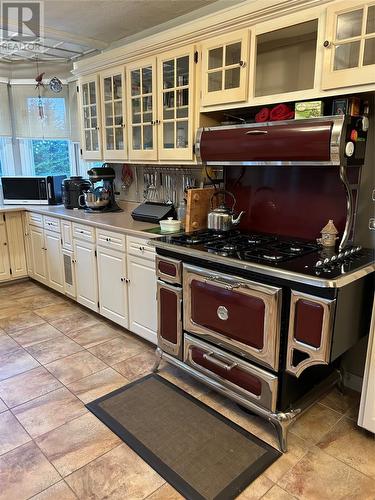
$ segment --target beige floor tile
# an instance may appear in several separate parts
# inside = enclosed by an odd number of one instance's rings
[[[121,332],[117,329],[112,327],[105,323],[95,323],[97,324],[69,333],[69,337],[79,344],[88,349],[102,343],[121,336]]]
[[[121,387],[128,384],[128,380],[111,368],[106,369],[66,385],[78,398],[82,400],[85,404],[96,399]]]
[[[25,297],[17,298],[15,299],[17,303],[21,307],[32,310],[43,308],[51,305],[64,303],[66,301],[65,297],[49,292],[40,291],[34,295]]]
[[[164,485],[159,488],[154,492],[147,496],[147,500],[182,500],[185,498],[179,494],[172,486],[167,483],[164,484]]]
[[[107,365],[90,353],[84,350],[53,362],[46,365],[46,368],[58,379],[64,384],[70,383],[83,378],[107,368]]]
[[[61,383],[57,380],[43,367],[39,367],[28,371],[7,379],[0,382],[0,396],[10,408],[19,405],[48,393],[62,387]]]
[[[239,500],[258,500],[263,497],[268,490],[275,484],[263,474],[255,479],[237,498]]]
[[[25,500],[42,491],[51,485],[59,481],[61,478],[53,466],[49,463],[40,450],[32,441],[11,451],[0,457],[0,500]]]
[[[0,356],[0,381],[24,372],[34,368],[40,366],[38,362],[31,356],[20,347],[19,350],[13,352],[5,356]]]
[[[46,321],[56,320],[64,318],[76,312],[80,311],[79,306],[72,302],[66,300],[63,304],[55,304],[40,308],[35,310],[36,314],[42,318]]]
[[[0,320],[3,320],[9,317],[11,317],[17,315],[23,314],[29,311],[26,307],[22,307],[18,304],[17,304],[15,300],[11,301],[8,299],[6,302],[6,306],[4,303],[0,309]]]
[[[316,445],[330,455],[344,462],[350,466],[375,479],[375,439],[374,435],[367,432],[356,425],[354,421],[344,418],[334,426],[332,430]]]
[[[320,400],[320,404],[329,407],[329,408],[338,412],[344,414],[349,410],[354,407],[358,404],[360,398],[360,394],[354,391],[347,389],[343,395],[336,387],[331,391],[324,397]]]
[[[62,333],[48,323],[45,323],[40,325],[29,327],[21,330],[11,335],[13,339],[17,341],[22,347],[28,347],[45,341],[54,339],[58,337],[62,337]]]
[[[87,410],[81,402],[65,388],[61,388],[28,402],[16,407],[12,411],[30,435],[34,438],[46,433],[73,419],[85,414]]]
[[[73,472],[122,443],[121,439],[116,436],[112,431],[101,422],[90,412],[36,439],[36,443],[41,449],[45,455],[63,477]]]
[[[1,336],[0,337],[0,356],[3,356],[15,351],[19,350],[19,345],[12,338],[7,335],[3,335]]]
[[[0,397],[0,413],[1,413],[7,410],[8,409],[6,405],[2,399]]]
[[[281,488],[277,485],[274,485],[262,498],[262,499],[267,500],[290,500],[295,499],[297,498],[293,495],[287,492]]]
[[[123,375],[129,380],[135,380],[151,372],[151,371],[156,359],[153,351],[146,351],[130,358],[113,365],[116,370]]]
[[[35,496],[32,497],[32,500],[76,500],[77,498],[76,496],[65,482],[63,480],[51,486]]]
[[[91,326],[99,322],[101,317],[81,310],[73,313],[61,319],[54,319],[50,320],[51,325],[52,325],[60,331],[65,334],[69,335],[71,332]]]
[[[6,331],[6,333],[11,334],[25,328],[34,326],[39,325],[44,323],[43,319],[32,311],[25,311],[25,312],[12,315],[5,318],[0,318],[0,328]]]
[[[339,420],[342,416],[341,414],[329,408],[319,404],[315,404],[299,418],[293,426],[293,433],[305,440],[311,445],[317,443]]]
[[[100,499],[123,500],[143,499],[161,486],[165,481],[135,453],[128,447],[124,443],[66,478],[67,482],[79,498],[89,498],[92,500]]]
[[[24,429],[9,410],[0,414],[0,455],[4,454],[13,449],[30,441],[31,439]]]
[[[308,452],[306,456],[293,467],[277,484],[285,490],[300,499],[307,500],[321,500],[323,499],[346,500],[352,499],[371,500],[375,499],[375,481],[343,463],[335,458],[330,456],[317,448],[313,448]]]
[[[41,290],[46,290],[45,288],[34,282],[29,280],[24,280],[26,281],[9,284],[4,286],[0,286],[0,298],[16,297],[32,295],[39,292]]]
[[[289,432],[288,437],[288,452],[282,454],[271,466],[267,468],[264,474],[274,482],[276,482],[290,470],[307,452],[309,448],[308,443],[301,438],[296,435],[292,432]]]
[[[360,401],[356,402],[351,408],[349,408],[345,414],[346,417],[357,422],[358,420],[359,411]]]
[[[89,349],[91,353],[99,358],[109,365],[113,365],[138,354],[146,350],[146,346],[145,345],[128,337],[118,337],[106,342],[105,342]]]
[[[67,337],[63,335],[51,340],[35,344],[29,347],[27,347],[27,351],[41,363],[43,364],[47,364],[58,359],[63,358],[70,355],[82,350],[82,347]]]

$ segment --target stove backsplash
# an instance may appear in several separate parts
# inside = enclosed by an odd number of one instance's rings
[[[257,166],[253,167],[229,167],[225,168],[226,188],[234,194],[237,200],[236,211],[245,210],[246,214],[241,218],[240,229],[244,231],[253,231],[278,234],[284,236],[314,240],[320,236],[320,231],[329,219],[333,219],[341,237],[345,226],[346,212],[346,198],[337,167],[289,167]],[[358,183],[360,172],[359,167],[353,167],[350,173],[350,181],[354,184]]]

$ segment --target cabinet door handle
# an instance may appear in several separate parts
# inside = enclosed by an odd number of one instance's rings
[[[242,60],[240,60],[239,63],[240,67],[245,67],[246,66],[246,62]]]
[[[203,358],[217,366],[227,371],[231,370],[237,366],[237,363],[233,363],[229,364],[223,362],[214,357],[214,353],[210,352],[208,353],[203,354]]]
[[[331,44],[331,42],[327,40],[326,39],[323,43],[323,45],[325,48],[329,48]]]
[[[250,130],[246,132],[245,135],[267,135],[268,133],[268,131],[266,130]]]

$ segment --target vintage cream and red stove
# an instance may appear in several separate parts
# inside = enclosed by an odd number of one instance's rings
[[[287,430],[297,417],[324,391],[340,380],[338,369],[341,355],[368,333],[374,285],[375,260],[373,251],[354,244],[356,212],[361,166],[364,161],[366,134],[361,128],[361,118],[340,116],[315,119],[199,129],[196,150],[204,164],[225,165],[226,188],[236,195],[238,205],[246,214],[238,230],[222,233],[204,231],[167,236],[153,240],[157,253],[156,263],[158,280],[158,342],[156,371],[161,358],[179,367],[249,410],[269,420],[277,429],[282,450],[287,449]],[[337,249],[321,249],[315,241],[328,219],[334,219],[340,238]],[[357,142],[351,142],[355,129]]]

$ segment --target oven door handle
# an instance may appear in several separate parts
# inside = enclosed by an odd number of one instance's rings
[[[225,281],[217,276],[209,276],[205,278],[205,283],[209,282],[213,282],[219,285],[224,287],[228,290],[232,290],[236,288],[241,288],[242,284],[238,282],[230,282]]]
[[[216,358],[214,357],[214,353],[212,352],[208,352],[210,353],[204,353],[203,356],[204,359],[229,372],[230,371],[237,366],[237,363],[233,362],[234,363],[229,364],[222,362]]]

